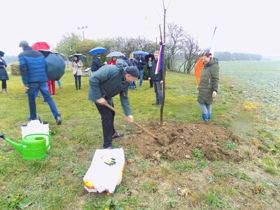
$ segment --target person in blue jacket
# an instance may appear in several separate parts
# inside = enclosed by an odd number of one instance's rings
[[[46,61],[44,56],[41,52],[33,50],[26,41],[21,41],[19,45],[24,51],[18,55],[19,63],[19,68],[22,78],[23,83],[28,97],[28,101],[30,114],[29,120],[33,120],[37,119],[36,108],[36,94],[40,90],[41,94],[43,95],[44,99],[48,104],[57,124],[60,125],[62,122],[60,113],[59,113],[55,104],[49,92],[47,82],[48,78],[47,77],[47,71],[46,73],[47,68]]]
[[[113,106],[113,102],[112,98],[118,94],[120,95],[121,104],[124,112],[126,116],[128,122],[133,122],[133,116],[132,116],[128,98],[128,88],[131,82],[137,80],[139,74],[139,70],[133,66],[123,67],[128,65],[122,59],[118,59],[116,65],[106,65],[102,66],[99,70],[93,73],[89,79],[89,88],[88,99],[94,102],[101,116],[103,133],[103,148],[112,148],[112,139],[119,136],[114,127],[114,119],[115,113],[105,105],[108,104]]]
[[[6,69],[7,65],[5,61],[2,57],[4,56],[4,52],[2,51],[0,51],[0,79],[2,82],[2,93],[7,93],[7,82],[5,81],[9,80],[9,79]]]

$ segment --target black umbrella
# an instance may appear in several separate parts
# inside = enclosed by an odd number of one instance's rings
[[[74,56],[78,56],[79,60],[83,61],[84,63],[86,60],[86,56],[80,53],[76,53],[74,54],[73,54],[68,57],[70,61],[72,61]]]
[[[154,55],[150,53],[149,54],[145,56],[145,59],[147,62],[150,57],[151,57],[153,61],[155,59]]]

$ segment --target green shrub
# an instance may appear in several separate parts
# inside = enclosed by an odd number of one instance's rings
[[[11,75],[16,75],[14,76],[20,75],[19,66],[19,64],[18,63],[14,63],[12,64],[11,64],[9,68],[10,68]]]

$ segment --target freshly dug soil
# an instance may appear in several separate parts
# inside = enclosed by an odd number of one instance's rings
[[[233,135],[229,130],[210,124],[202,124],[172,123],[164,123],[162,127],[157,123],[151,123],[143,125],[158,138],[156,140],[145,132],[140,130],[136,133],[124,137],[120,144],[126,147],[137,147],[140,153],[144,155],[145,158],[157,160],[163,158],[171,160],[179,160],[193,157],[193,150],[198,149],[203,152],[204,156],[211,161],[218,160],[241,161],[242,157],[237,149],[238,148],[239,138]],[[235,148],[227,147],[228,144],[236,145]]]

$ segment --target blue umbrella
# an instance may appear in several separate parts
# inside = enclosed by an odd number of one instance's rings
[[[0,56],[3,57],[4,57],[4,54],[6,54],[2,51],[0,51]]]
[[[134,54],[132,55],[141,55],[145,56],[149,54],[150,53],[140,50],[136,51],[131,52]]]
[[[93,56],[93,55],[102,54],[107,52],[107,49],[102,47],[97,47],[92,49],[87,53],[89,54]]]

